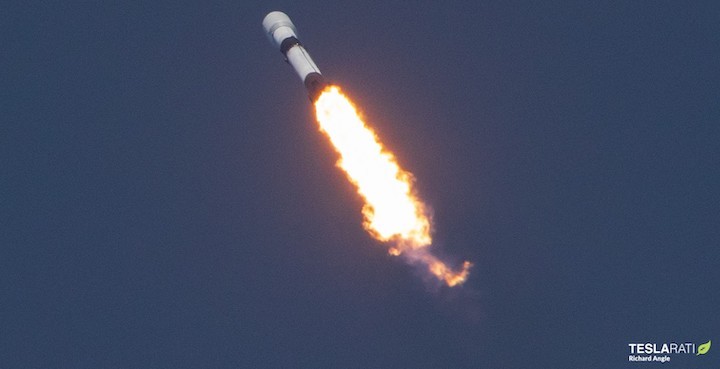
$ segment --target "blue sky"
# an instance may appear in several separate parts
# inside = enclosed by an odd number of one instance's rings
[[[28,2],[6,5],[0,17],[3,50],[0,146],[0,367],[147,368],[553,368],[654,366],[628,362],[629,342],[719,342],[720,145],[720,9],[710,2],[419,2],[410,6],[397,2],[156,2],[101,2],[91,4]],[[336,154],[318,130],[301,82],[262,33],[261,20],[272,9],[287,12],[324,75],[347,92],[403,167],[415,175],[420,196],[434,209],[435,247],[449,262],[474,261],[473,275],[463,288],[451,290],[429,287],[415,270],[389,255],[361,228],[361,201],[335,164]],[[678,356],[662,367],[717,367],[717,351],[712,349],[703,357]]]

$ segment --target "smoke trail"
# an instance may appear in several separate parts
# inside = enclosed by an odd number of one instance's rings
[[[365,125],[350,100],[342,94],[337,86],[330,86],[324,90],[315,103],[317,119],[320,125],[320,130],[326,134],[340,156],[337,165],[346,172],[348,178],[356,187],[365,202],[362,212],[364,216],[364,228],[376,239],[393,244],[389,248],[388,252],[396,256],[403,255],[410,263],[423,265],[428,272],[451,287],[462,283],[466,280],[472,263],[465,261],[460,271],[454,271],[430,252],[431,238],[431,223],[424,204],[413,194],[411,174],[401,169],[390,152],[384,149],[372,130]]]

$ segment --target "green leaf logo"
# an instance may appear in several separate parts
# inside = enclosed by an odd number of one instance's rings
[[[709,350],[711,346],[711,341],[706,342],[708,343],[701,344],[698,348],[696,355],[697,356],[706,354]]]

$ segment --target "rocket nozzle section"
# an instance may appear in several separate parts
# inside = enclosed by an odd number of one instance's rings
[[[310,100],[314,103],[322,92],[327,86],[328,84],[320,73],[311,73],[304,79],[304,84],[309,96]]]

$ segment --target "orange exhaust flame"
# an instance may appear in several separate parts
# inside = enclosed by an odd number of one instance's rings
[[[364,228],[375,238],[384,242],[394,242],[387,252],[397,257],[403,253],[410,262],[424,264],[431,274],[451,287],[463,283],[466,279],[472,264],[466,261],[460,271],[456,272],[429,252],[428,246],[432,243],[430,221],[424,204],[413,194],[411,173],[401,170],[392,154],[385,150],[373,131],[365,125],[350,100],[341,93],[338,87],[330,86],[324,90],[315,103],[317,119],[320,125],[320,130],[326,134],[340,156],[337,165],[346,172],[348,178],[357,188],[358,192],[365,201],[362,212],[364,216]]]

